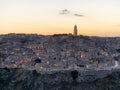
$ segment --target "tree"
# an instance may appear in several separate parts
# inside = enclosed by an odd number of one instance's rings
[[[41,63],[41,60],[42,59],[38,58],[33,61],[36,63]]]
[[[78,78],[78,71],[74,70],[76,71],[72,71],[71,74],[72,77],[74,81],[75,80]]]

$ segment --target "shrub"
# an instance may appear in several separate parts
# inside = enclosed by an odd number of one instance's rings
[[[41,63],[41,59],[38,58],[33,61],[36,63]]]

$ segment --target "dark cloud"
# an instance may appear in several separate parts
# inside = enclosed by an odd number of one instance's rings
[[[84,17],[84,15],[78,14],[74,14],[74,16],[80,17]]]
[[[60,14],[69,14],[71,12],[69,10],[65,9],[61,10],[60,9]]]
[[[59,11],[61,12],[59,14],[67,15],[68,14],[72,14],[68,9],[64,9]],[[84,17],[84,15],[75,13],[74,15],[73,13],[74,16],[79,17]]]

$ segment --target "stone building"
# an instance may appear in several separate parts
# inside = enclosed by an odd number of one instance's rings
[[[77,26],[75,24],[74,29],[73,35],[77,36],[78,34]]]

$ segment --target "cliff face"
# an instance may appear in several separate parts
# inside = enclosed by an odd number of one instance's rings
[[[120,71],[115,71],[108,74],[106,74],[106,76],[102,78],[95,78],[95,76],[90,77],[90,74],[87,73],[86,76],[84,73],[83,77],[84,75],[83,79],[79,80],[78,80],[80,73],[75,70],[76,71],[66,71],[56,72],[49,74],[43,74],[39,73],[35,70],[30,71],[30,70],[21,69],[13,68],[15,69],[3,68],[1,69],[0,70],[0,90],[119,90],[120,88]]]

